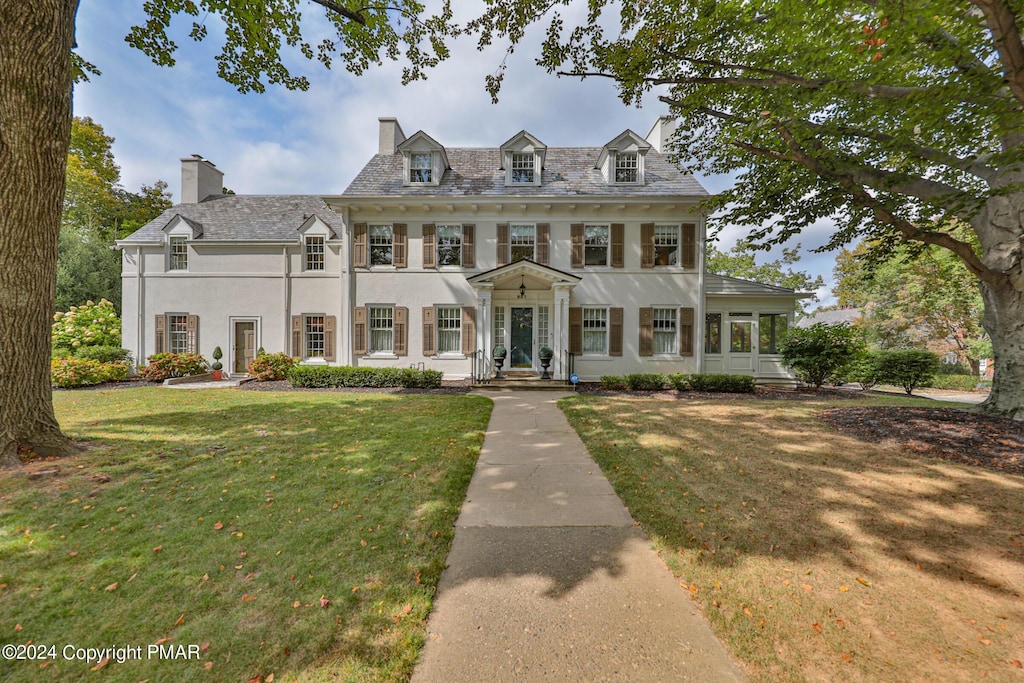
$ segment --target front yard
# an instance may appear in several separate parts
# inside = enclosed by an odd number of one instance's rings
[[[72,459],[33,463],[20,472],[0,472],[0,644],[32,644],[35,661],[0,660],[0,678],[7,681],[68,680],[163,680],[394,681],[408,677],[425,633],[425,621],[452,538],[454,521],[476,462],[492,404],[482,397],[365,394],[267,393],[141,389],[57,392],[53,399],[63,428],[90,448]],[[180,659],[150,658],[150,644]],[[30,479],[25,473],[56,467],[58,473]]]
[[[581,396],[563,400],[560,404],[622,499],[733,654],[743,662],[752,681],[933,681],[1024,680],[1024,477],[920,456],[878,439],[870,443],[835,431],[818,417],[826,409],[888,405],[921,406],[936,404],[899,398],[792,401],[696,399],[676,400]]]

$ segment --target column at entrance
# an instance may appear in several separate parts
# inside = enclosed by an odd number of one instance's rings
[[[575,284],[567,284],[555,283],[553,287],[554,293],[554,305],[552,313],[552,347],[554,354],[552,365],[552,375],[555,379],[564,380],[568,379],[567,370],[565,365],[567,352],[569,348],[569,330],[568,317],[570,293]]]

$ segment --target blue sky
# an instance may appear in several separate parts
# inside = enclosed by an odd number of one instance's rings
[[[132,191],[163,178],[177,201],[180,188],[180,158],[195,153],[208,158],[225,173],[225,185],[240,194],[340,193],[377,149],[378,116],[396,116],[407,135],[422,129],[446,146],[496,146],[524,128],[552,147],[601,145],[628,128],[644,136],[658,116],[668,112],[652,93],[639,108],[623,106],[610,80],[557,78],[533,64],[535,52],[523,45],[509,59],[500,103],[492,104],[483,80],[501,64],[505,49],[496,46],[481,54],[470,37],[452,43],[452,57],[430,73],[427,81],[401,86],[401,64],[384,64],[357,78],[338,65],[331,71],[297,56],[296,68],[310,78],[311,86],[307,92],[293,92],[271,85],[264,94],[241,94],[217,76],[214,58],[221,46],[215,34],[199,45],[182,35],[174,68],[160,67],[122,40],[132,26],[144,22],[143,0],[109,0],[81,3],[77,24],[78,53],[99,68],[103,74],[75,87],[75,115],[93,117],[115,141],[113,151],[121,170],[123,186]],[[830,286],[834,254],[805,254],[798,267],[823,276]],[[827,224],[806,231],[800,240],[806,250],[827,241]],[[710,193],[729,187],[728,177],[699,177]],[[734,227],[723,230],[721,241],[726,248],[747,230]],[[191,17],[179,17],[175,26],[187,30]],[[323,27],[313,18],[306,22],[313,32]],[[308,2],[302,8],[312,17],[318,9]],[[831,303],[827,289],[818,293],[823,304]],[[456,3],[458,9],[476,5]]]

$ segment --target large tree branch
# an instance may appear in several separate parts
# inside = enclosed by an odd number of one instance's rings
[[[312,2],[320,5],[329,10],[334,12],[351,21],[365,26],[366,20],[364,16],[359,12],[351,10],[336,3],[331,0],[312,0]]]
[[[984,13],[987,24],[992,33],[1003,70],[1005,80],[1017,101],[1024,104],[1024,44],[1017,23],[1019,18],[1014,10],[1006,0],[970,0],[977,7]]]

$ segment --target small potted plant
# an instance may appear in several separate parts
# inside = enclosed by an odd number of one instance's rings
[[[538,352],[538,357],[541,363],[543,371],[541,379],[546,380],[551,379],[549,369],[553,356],[553,350],[549,347],[545,345],[540,348]]]
[[[507,350],[503,345],[499,344],[494,347],[492,354],[496,367],[495,379],[499,380],[504,379],[501,369],[507,356]]]
[[[211,375],[213,380],[220,381],[223,375],[222,370],[223,366],[220,361],[223,356],[221,348],[218,345],[214,350],[212,354],[214,361],[211,366]]]

